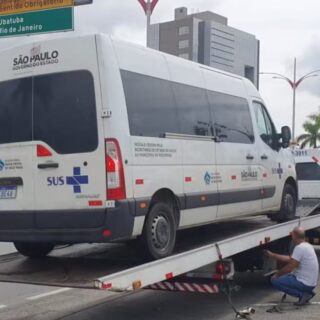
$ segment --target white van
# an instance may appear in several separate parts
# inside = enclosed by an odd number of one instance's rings
[[[297,149],[293,151],[295,157],[298,182],[299,195],[299,199],[320,199],[320,149]]]
[[[256,214],[267,213],[274,219],[288,219],[294,216],[297,197],[296,173],[292,154],[287,149],[290,138],[290,129],[286,127],[278,134],[258,92],[249,81],[236,75],[227,73],[146,48],[117,41],[101,34],[35,43],[0,52],[0,241],[13,241],[21,254],[32,257],[44,256],[52,250],[55,244],[70,243],[124,241],[138,238],[142,249],[153,259],[165,257],[173,251],[177,230],[212,223],[218,220]]]

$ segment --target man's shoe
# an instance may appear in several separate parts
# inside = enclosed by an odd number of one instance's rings
[[[311,292],[313,293],[304,293],[301,298],[300,298],[298,302],[294,303],[294,305],[298,306],[302,306],[308,304],[310,301],[315,295],[315,293]]]

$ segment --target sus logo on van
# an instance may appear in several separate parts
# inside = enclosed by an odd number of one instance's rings
[[[81,185],[88,184],[89,182],[89,177],[86,175],[81,175],[81,168],[79,167],[74,167],[73,172],[73,176],[66,177],[67,186],[68,185],[72,185],[73,187],[74,193],[81,193]]]
[[[79,167],[74,167],[73,170],[73,176],[69,176],[65,177],[64,176],[52,177],[48,177],[47,180],[47,185],[50,186],[61,186],[68,185],[73,186],[73,191],[76,195],[77,194],[81,193],[81,186],[89,184],[89,177],[86,175],[81,175],[81,168]]]
[[[273,168],[272,171],[272,172],[274,175],[278,175],[280,180],[281,178],[282,180],[282,176],[284,173],[284,171],[281,165],[281,163],[279,163],[277,168]]]

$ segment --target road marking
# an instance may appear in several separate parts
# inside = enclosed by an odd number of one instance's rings
[[[63,288],[61,289],[60,289],[52,291],[38,295],[26,298],[28,300],[36,300],[46,297],[54,295],[65,292],[73,289],[71,288]]]
[[[7,305],[0,305],[0,309],[3,309],[7,307]]]
[[[267,303],[263,304],[254,304],[255,307],[270,307],[279,306],[279,303]],[[310,305],[320,305],[320,302],[310,302],[309,306]],[[291,304],[290,302],[288,302],[290,303],[286,302],[282,305],[286,305]],[[291,303],[293,304],[293,302]]]

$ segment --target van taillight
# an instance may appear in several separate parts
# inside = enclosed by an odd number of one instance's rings
[[[125,185],[124,172],[121,154],[119,143],[116,139],[106,139],[106,163],[107,185],[107,200],[120,200],[126,198]]]
[[[52,156],[52,152],[45,147],[46,146],[41,145],[37,145],[37,157],[45,157]]]

